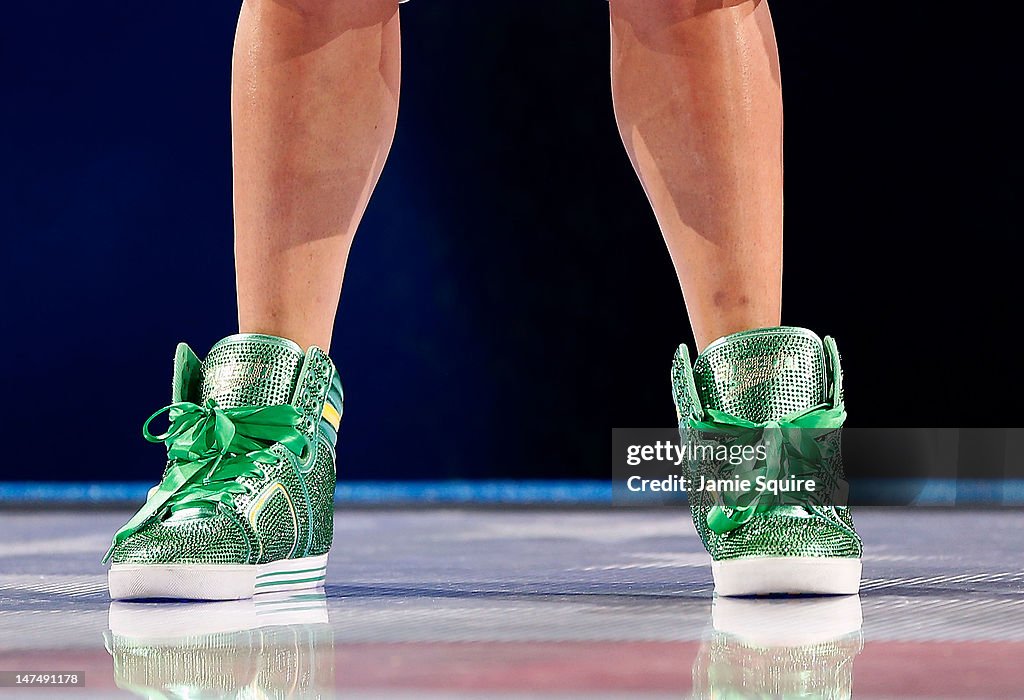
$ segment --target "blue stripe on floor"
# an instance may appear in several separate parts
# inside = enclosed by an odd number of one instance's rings
[[[547,481],[488,480],[483,481],[351,482],[340,483],[335,491],[337,503],[369,504],[430,504],[434,503],[537,504],[611,503],[611,484],[604,481]],[[152,483],[128,482],[71,483],[66,482],[0,482],[0,503],[51,502],[94,504],[143,501]]]
[[[545,481],[488,480],[484,481],[376,482],[351,482],[339,484],[335,494],[339,502],[371,503],[425,503],[542,504],[611,503],[612,489],[609,481]]]
[[[583,480],[486,480],[482,481],[348,482],[338,484],[335,501],[339,504],[383,505],[448,504],[569,505],[574,504],[599,505],[612,503],[612,487],[609,481]],[[854,482],[858,502],[874,502],[873,494],[890,494],[899,487],[904,492],[913,492],[913,505],[1024,505],[1024,480],[977,480],[924,479],[920,480],[866,480]],[[41,503],[94,504],[142,502],[152,484],[143,482],[0,482],[0,504]]]

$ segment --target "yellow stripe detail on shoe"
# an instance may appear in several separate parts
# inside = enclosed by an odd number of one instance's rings
[[[341,417],[338,411],[329,403],[325,403],[322,414],[322,417],[333,427],[336,432],[339,429]]]

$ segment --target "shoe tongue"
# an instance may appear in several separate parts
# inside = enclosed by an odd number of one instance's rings
[[[722,411],[753,422],[776,420],[794,412],[807,409],[826,402],[825,361],[823,343],[817,335],[805,328],[779,327],[740,332],[717,340],[701,353],[694,365],[694,382],[703,407]]]
[[[240,334],[227,337],[214,345],[202,364],[202,402],[212,398],[223,408],[243,406],[265,406],[291,403],[304,354],[299,346],[292,341],[274,336],[253,334]]]

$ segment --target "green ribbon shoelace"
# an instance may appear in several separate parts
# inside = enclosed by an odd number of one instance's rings
[[[136,532],[156,514],[167,508],[172,512],[184,508],[207,508],[221,504],[231,505],[234,494],[247,492],[247,487],[238,481],[238,477],[263,474],[261,465],[275,463],[279,457],[269,449],[278,442],[299,457],[308,448],[308,437],[301,431],[302,414],[292,405],[222,408],[211,398],[202,405],[189,402],[178,402],[162,408],[147,419],[143,426],[143,437],[151,443],[163,442],[167,447],[169,466],[159,485],[149,496],[145,504],[115,535],[111,546],[103,560],[107,562],[116,546]],[[165,433],[155,435],[150,432],[151,422],[166,411],[171,425]]]
[[[722,411],[711,409],[704,411],[709,419],[701,420],[691,417],[688,422],[691,429],[719,438],[725,445],[754,446],[764,445],[765,459],[746,460],[729,476],[748,480],[754,485],[757,475],[772,480],[791,477],[809,479],[814,479],[831,457],[830,449],[814,439],[826,431],[840,428],[847,417],[842,402],[833,407],[821,405],[787,415],[778,420],[755,423]],[[726,506],[718,493],[719,502],[710,509],[706,518],[707,525],[714,533],[721,534],[742,527],[757,514],[766,513],[779,506],[771,493],[752,489],[734,496],[730,495],[731,502]]]

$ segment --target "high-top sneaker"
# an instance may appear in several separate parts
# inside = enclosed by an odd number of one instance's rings
[[[779,327],[740,332],[715,341],[700,354],[691,368],[687,347],[679,346],[672,368],[673,389],[684,445],[742,445],[759,448],[759,458],[745,463],[756,466],[743,476],[755,485],[755,472],[781,483],[796,475],[813,477],[818,489],[817,496],[780,498],[751,492],[729,500],[718,492],[693,488],[706,480],[734,476],[719,452],[706,451],[688,462],[689,497],[694,524],[711,558],[716,592],[722,595],[801,594],[853,594],[859,590],[862,546],[841,493],[845,483],[839,446],[839,429],[845,419],[839,357],[834,341],[801,328]]]
[[[188,346],[180,343],[175,357],[171,404],[150,417],[142,431],[147,440],[166,444],[168,459],[161,482],[151,490],[146,503],[116,535],[105,559],[112,562],[108,577],[111,598],[243,599],[257,593],[320,587],[324,584],[328,552],[333,536],[333,498],[336,476],[334,451],[342,410],[342,389],[335,366],[323,351],[313,346],[305,352],[289,340],[266,335],[240,334],[217,342],[202,363]],[[166,411],[170,426],[163,434],[155,434],[150,426]]]

